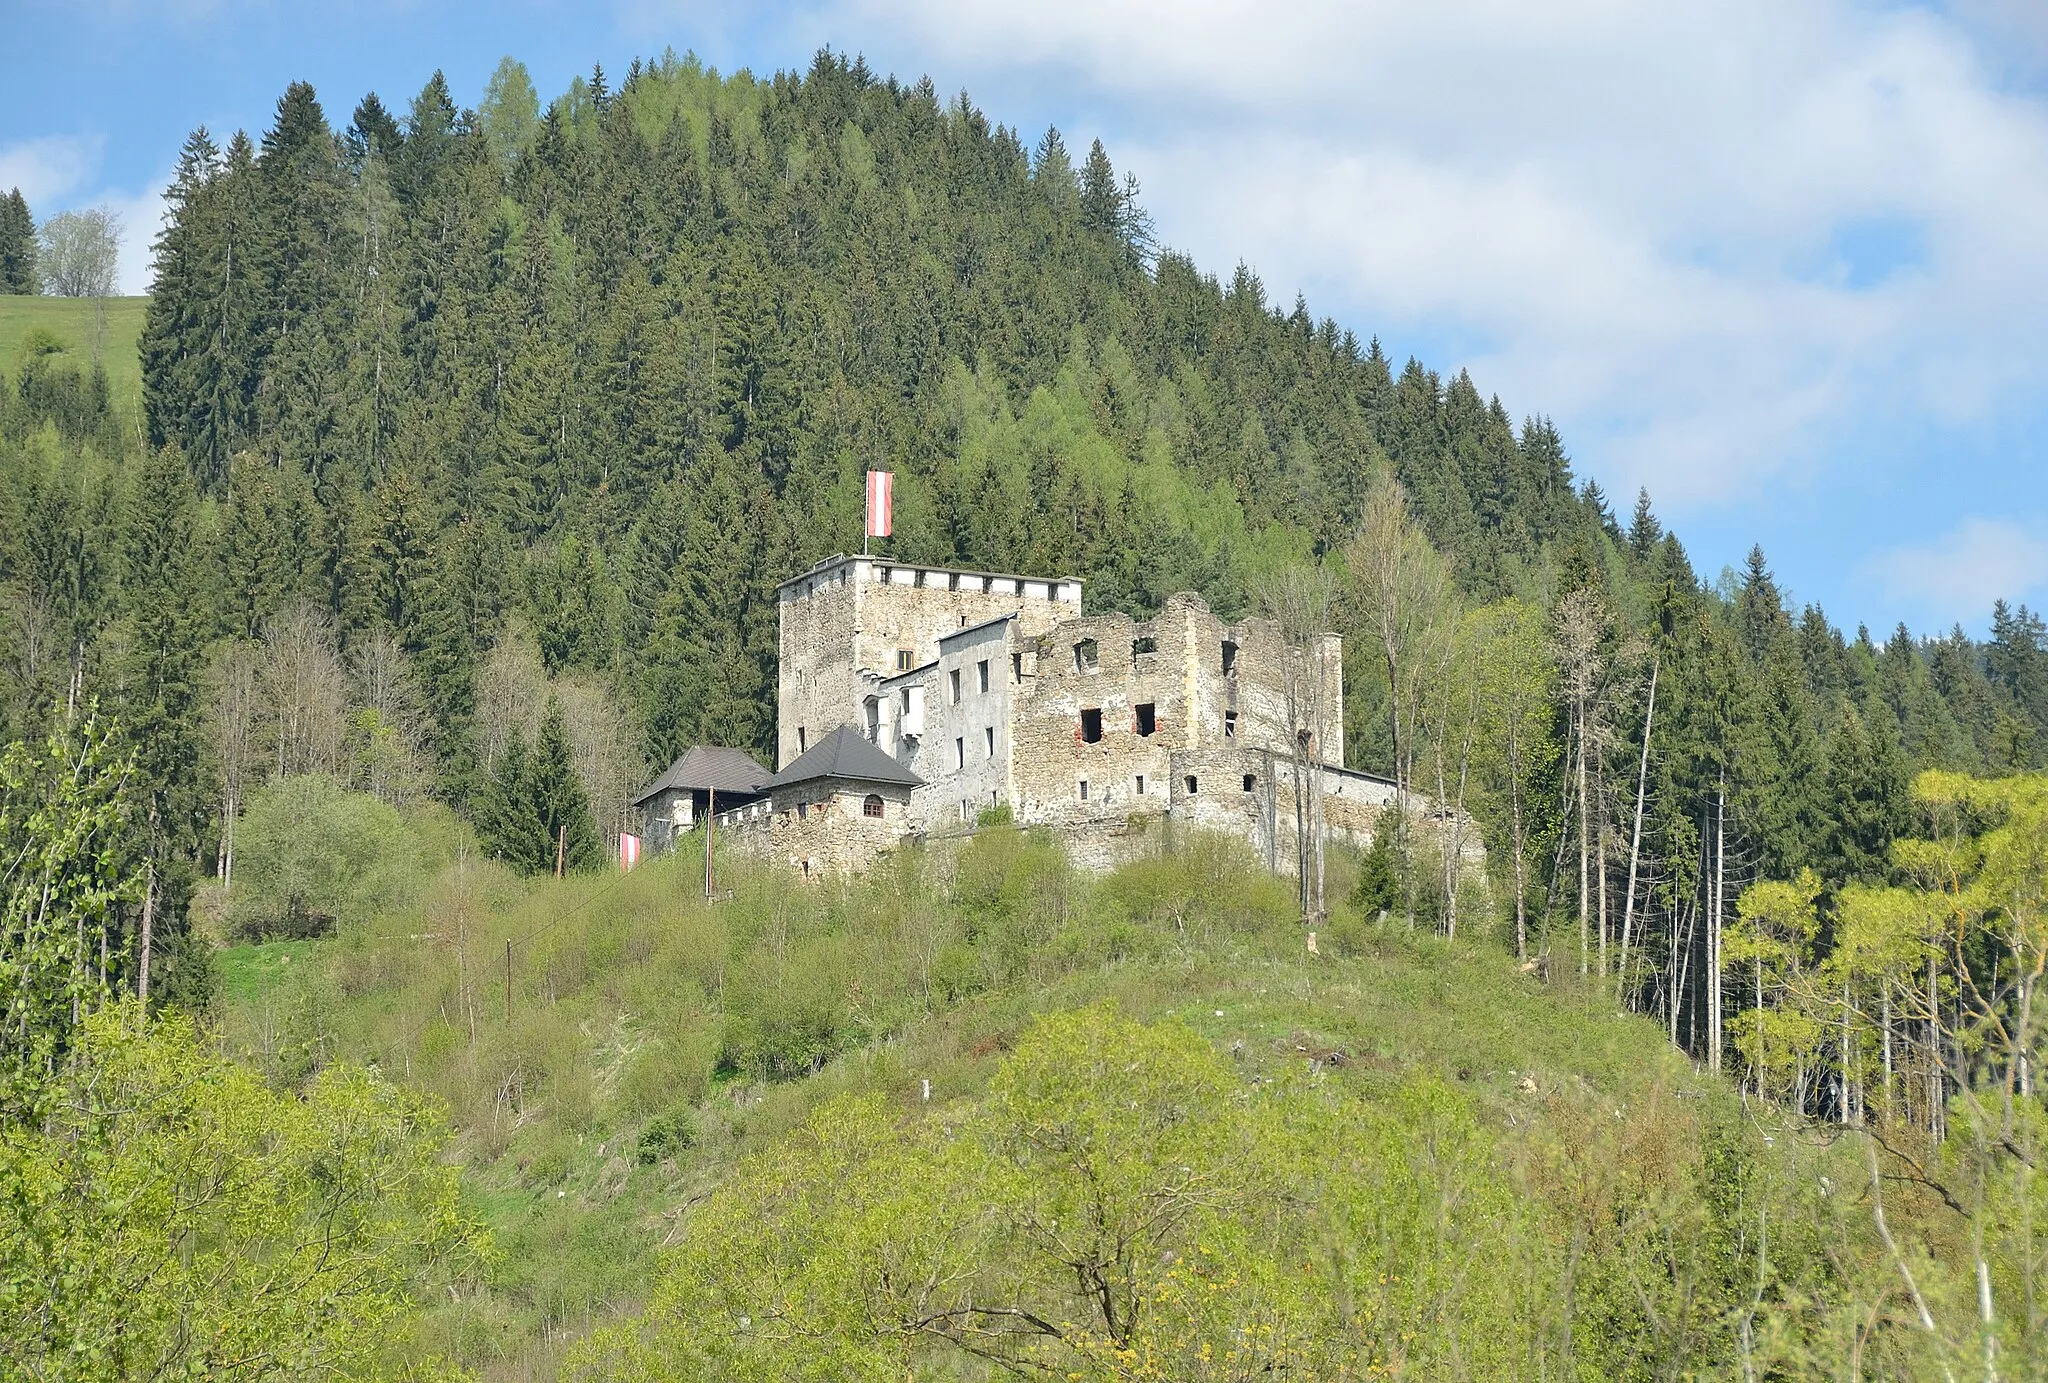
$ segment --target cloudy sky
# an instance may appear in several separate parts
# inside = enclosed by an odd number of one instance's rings
[[[1761,542],[1784,583],[1846,625],[1983,628],[1994,596],[2048,604],[2048,2],[1961,0],[1948,4],[1735,0],[1688,6],[1618,0],[1302,0],[1035,0],[839,0],[752,6],[683,0],[289,3],[255,0],[15,0],[7,29],[23,54],[0,93],[0,188],[18,184],[38,214],[104,202],[131,227],[124,282],[143,292],[158,192],[190,127],[260,131],[288,80],[312,80],[338,125],[367,89],[399,105],[440,66],[463,102],[474,101],[500,54],[519,56],[547,97],[597,61],[616,75],[634,55],[691,49],[723,68],[802,68],[819,45],[864,54],[878,71],[931,78],[1027,136],[1055,123],[1074,147],[1100,136],[1118,167],[1137,173],[1163,240],[1222,275],[1245,260],[1282,302],[1305,293],[1312,310],[1447,373],[1462,368],[1515,414],[1554,417],[1576,461],[1624,510],[1642,485],[1709,574]]]

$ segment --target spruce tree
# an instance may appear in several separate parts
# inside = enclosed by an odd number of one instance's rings
[[[471,813],[484,851],[522,873],[534,873],[552,864],[554,844],[552,831],[542,820],[536,802],[534,764],[523,735],[515,728],[492,768],[486,783],[472,799]]]
[[[551,699],[540,728],[529,771],[534,814],[545,835],[545,867],[553,867],[559,850],[566,869],[580,872],[597,867],[604,859],[603,842],[591,814],[588,798],[578,778],[559,703]]]
[[[36,226],[29,208],[17,186],[0,203],[0,295],[36,294],[39,287],[35,261],[37,244]]]

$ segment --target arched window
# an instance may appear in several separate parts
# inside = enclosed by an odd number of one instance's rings
[[[884,805],[883,798],[877,794],[869,794],[864,798],[862,810],[864,817],[881,818],[884,814]]]

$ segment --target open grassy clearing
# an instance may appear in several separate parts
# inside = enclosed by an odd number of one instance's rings
[[[86,373],[92,368],[96,337],[115,409],[139,418],[141,407],[139,340],[149,299],[143,296],[97,300],[28,295],[0,295],[0,370],[13,376],[21,343],[31,330],[39,327],[48,332],[65,348],[58,361]]]

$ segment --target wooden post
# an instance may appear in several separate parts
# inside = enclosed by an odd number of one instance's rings
[[[555,877],[559,879],[564,877],[566,837],[566,824],[558,825],[558,850]]]
[[[513,966],[512,953],[512,941],[509,937],[506,941],[505,954],[505,1016],[509,1026],[512,1014]]]
[[[714,887],[714,843],[713,838],[715,831],[715,786],[708,789],[706,821],[706,849],[704,879],[705,897],[707,901],[712,900]]]

